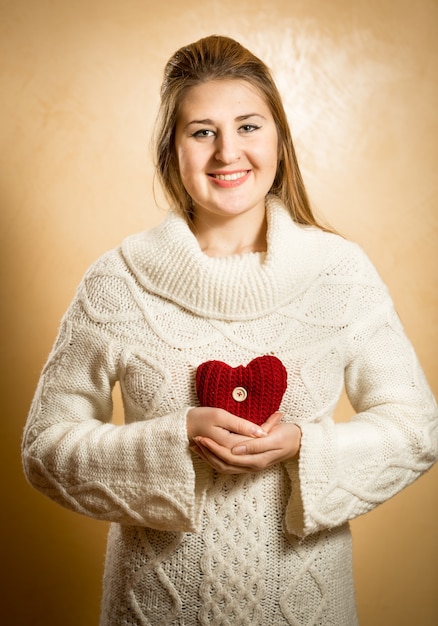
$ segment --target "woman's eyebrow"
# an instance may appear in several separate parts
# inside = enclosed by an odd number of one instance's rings
[[[244,121],[252,117],[258,117],[264,120],[266,120],[266,118],[262,115],[258,113],[249,113],[235,118],[235,121]]]
[[[216,123],[212,119],[208,118],[204,119],[197,119],[189,121],[184,128],[188,128],[191,125],[213,125]],[[236,117],[234,120],[238,122],[245,121],[250,118],[254,117],[258,117],[264,120],[267,120],[264,116],[258,113],[249,113]]]
[[[185,127],[186,128],[191,125],[214,125],[214,124],[213,120],[209,119],[203,119],[201,120],[191,120],[190,123],[189,121]]]

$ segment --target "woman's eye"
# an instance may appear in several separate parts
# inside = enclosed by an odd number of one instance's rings
[[[254,131],[259,129],[261,127],[253,124],[246,124],[242,126],[239,129],[245,133],[249,133],[254,132]]]
[[[212,130],[208,129],[201,129],[195,132],[194,132],[192,136],[195,137],[203,138],[206,137],[210,137],[214,135],[214,133]]]

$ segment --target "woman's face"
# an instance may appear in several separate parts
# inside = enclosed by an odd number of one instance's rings
[[[278,135],[274,120],[268,106],[257,90],[248,82],[241,80],[213,80],[196,86],[188,90],[182,101],[177,118],[175,144],[178,163],[182,183],[193,201],[195,218],[210,212],[217,216],[230,217],[247,212],[264,213],[264,200],[274,181],[278,160]]]

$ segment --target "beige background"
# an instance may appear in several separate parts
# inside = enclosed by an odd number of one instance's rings
[[[1,444],[1,621],[9,626],[94,626],[97,620],[107,525],[63,510],[27,486],[21,470],[19,444],[26,415],[41,368],[54,339],[58,323],[85,269],[101,253],[119,243],[124,236],[160,221],[164,210],[154,208],[149,144],[163,65],[177,47],[207,34],[220,33],[236,37],[269,62],[283,92],[305,178],[315,205],[337,230],[363,245],[389,286],[401,316],[436,394],[438,390],[437,351],[437,258],[438,5],[436,0],[219,0],[0,0],[0,148],[2,389]],[[438,542],[437,537],[438,471],[436,467],[405,492],[353,524],[358,602],[362,626],[435,626],[438,622]],[[341,403],[339,419],[349,416],[348,402]]]

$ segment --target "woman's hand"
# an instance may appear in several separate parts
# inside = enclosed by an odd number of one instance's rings
[[[275,412],[262,426],[263,436],[254,424],[219,409],[201,408],[192,411],[206,411],[205,418],[209,413],[208,426],[204,424],[203,432],[197,432],[191,436],[191,449],[209,464],[213,468],[222,473],[236,474],[241,473],[254,473],[298,455],[301,439],[301,430],[294,424],[280,422],[283,413]],[[209,411],[220,411],[226,415],[216,415],[216,421]],[[220,425],[215,423],[221,421]],[[188,415],[188,425],[190,420]]]
[[[191,443],[204,438],[216,442],[216,443],[229,449],[240,444],[250,438],[255,438],[266,437],[268,431],[260,427],[249,421],[236,416],[222,409],[205,407],[199,407],[188,410],[187,418],[187,435]]]

